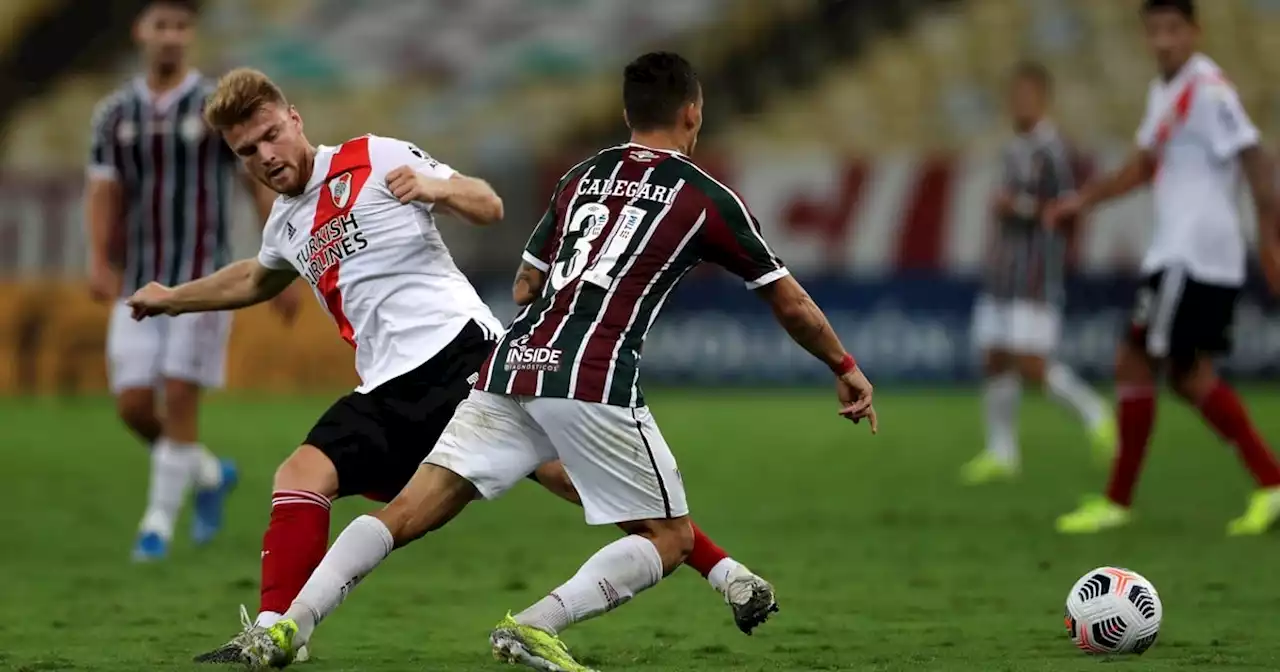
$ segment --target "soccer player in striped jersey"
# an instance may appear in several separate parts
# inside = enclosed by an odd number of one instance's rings
[[[209,541],[221,525],[223,499],[237,479],[233,464],[218,459],[198,441],[197,420],[200,390],[222,386],[230,313],[213,313],[134,322],[123,299],[150,281],[174,284],[208,275],[229,261],[230,180],[238,173],[235,158],[221,138],[206,127],[200,112],[214,84],[188,65],[188,51],[195,34],[195,4],[181,0],[154,0],[147,3],[135,22],[134,33],[146,69],[99,103],[93,115],[87,191],[90,290],[96,299],[113,304],[107,339],[109,375],[120,419],[151,448],[151,468],[147,504],[133,549],[134,560],[147,561],[164,558],[187,490],[195,486],[195,510],[192,535],[197,545]],[[264,220],[274,195],[247,179]],[[297,302],[296,292],[284,292],[275,304],[289,316]]]
[[[702,123],[702,89],[690,64],[676,54],[655,53],[642,56],[625,68],[623,106],[633,136],[630,143],[602,151],[569,171],[560,181],[527,246],[513,292],[522,309],[480,371],[478,382],[414,477],[384,510],[354,520],[340,535],[279,623],[249,636],[244,656],[255,665],[287,665],[321,620],[392,551],[446,524],[476,497],[496,498],[541,465],[560,460],[577,490],[589,525],[615,524],[629,534],[591,556],[575,575],[539,602],[499,623],[489,638],[495,657],[541,670],[579,672],[589,669],[575,661],[557,635],[567,627],[622,605],[683,563],[695,543],[683,484],[674,457],[648,409],[638,383],[640,355],[645,337],[680,278],[705,260],[723,266],[761,296],[794,340],[833,370],[841,416],[877,427],[871,386],[816,305],[770,249],[741,198],[689,160]]]
[[[1105,495],[1087,497],[1079,508],[1057,519],[1059,532],[1086,535],[1130,524],[1130,509],[1154,424],[1156,405],[1155,377],[1163,371],[1173,392],[1192,406],[1222,439],[1232,445],[1257,486],[1243,515],[1227,523],[1228,535],[1261,535],[1280,520],[1280,463],[1264,438],[1258,432],[1238,395],[1216,370],[1214,358],[1230,351],[1234,307],[1246,277],[1247,246],[1240,226],[1239,189],[1242,179],[1248,183],[1255,205],[1260,263],[1273,293],[1280,292],[1280,217],[1273,162],[1234,88],[1218,65],[1196,49],[1200,32],[1194,0],[1144,0],[1141,19],[1160,74],[1149,85],[1146,112],[1136,135],[1136,149],[1123,167],[1054,205],[1048,215],[1057,219],[1070,217],[1150,183],[1156,220],[1153,238],[1142,263],[1143,281],[1137,293],[1129,327],[1116,352],[1119,447]]]
[[[1003,151],[1003,183],[994,205],[995,233],[991,254],[985,267],[984,286],[974,310],[973,340],[983,352],[985,378],[983,396],[987,436],[985,450],[963,467],[960,478],[969,485],[1016,477],[1020,460],[1017,433],[1018,407],[1024,382],[1047,391],[1051,397],[1078,415],[1089,431],[1096,455],[1104,462],[1114,454],[1115,430],[1104,401],[1066,365],[1052,359],[1059,338],[1067,242],[1061,229],[1048,229],[1041,216],[1044,206],[1075,188],[1068,148],[1048,115],[1051,86],[1051,75],[1040,63],[1024,62],[1014,68],[1009,89],[1009,106],[1016,133]]]

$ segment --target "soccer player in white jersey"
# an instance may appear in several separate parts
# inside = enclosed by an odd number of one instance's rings
[[[195,490],[192,538],[198,545],[210,541],[221,525],[223,500],[236,481],[235,466],[214,456],[199,440],[197,419],[201,390],[221,387],[231,314],[216,313],[134,322],[123,299],[151,280],[171,285],[209,275],[229,261],[232,202],[229,182],[240,173],[236,159],[220,138],[203,124],[201,110],[214,82],[190,67],[189,53],[196,31],[196,5],[190,0],[149,0],[135,21],[134,34],[145,69],[102,100],[94,110],[85,202],[90,290],[95,299],[113,305],[106,340],[110,383],[120,419],[151,449],[147,502],[132,552],[135,561],[154,561],[165,557],[187,489]],[[251,178],[246,180],[264,220],[274,195]],[[290,317],[297,304],[298,292],[284,292],[274,304]]]
[[[1222,439],[1233,445],[1258,486],[1243,516],[1228,523],[1229,535],[1254,535],[1266,531],[1280,515],[1280,466],[1233,389],[1217,375],[1212,358],[1229,350],[1234,306],[1246,275],[1246,246],[1236,205],[1241,174],[1249,184],[1257,212],[1260,258],[1272,291],[1280,289],[1280,240],[1273,168],[1233,86],[1211,58],[1196,51],[1199,29],[1192,0],[1145,0],[1142,13],[1147,39],[1156,57],[1160,75],[1150,84],[1145,116],[1137,133],[1137,149],[1125,166],[1057,204],[1047,216],[1054,220],[1072,216],[1148,183],[1152,184],[1156,219],[1153,239],[1141,266],[1145,279],[1137,296],[1128,334],[1119,347],[1116,366],[1120,444],[1105,497],[1087,498],[1081,508],[1057,520],[1063,533],[1092,533],[1129,524],[1133,493],[1155,419],[1156,373],[1165,370],[1173,391],[1197,410]]]
[[[269,526],[263,540],[260,608],[256,620],[244,615],[246,629],[273,624],[290,604],[326,552],[331,500],[355,494],[386,502],[411,478],[470,389],[501,328],[453,261],[435,225],[434,211],[450,211],[479,226],[502,217],[502,202],[485,182],[459,174],[407,142],[374,136],[359,137],[336,147],[312,147],[302,132],[302,121],[277,87],[261,72],[241,69],[223,76],[204,113],[212,127],[220,131],[251,174],[280,194],[271,211],[259,256],[236,263],[206,278],[170,288],[153,282],[128,299],[136,317],[234,309],[265,301],[302,274],[335,321],[341,337],[354,347],[361,386],[328,409],[298,448],[276,471]],[[739,626],[748,633],[775,608],[771,586],[725,554],[705,535],[695,533],[695,552],[707,566],[690,561],[727,599]],[[572,483],[558,462],[539,467],[536,479],[561,497],[580,504]],[[237,639],[197,659],[210,662],[240,662],[241,645]]]
[[[690,64],[676,54],[644,54],[626,68],[622,99],[633,142],[601,151],[572,169],[557,185],[548,209],[529,239],[515,286],[515,299],[524,307],[482,369],[475,390],[461,406],[419,471],[385,510],[357,519],[342,532],[280,622],[250,633],[243,654],[252,665],[286,665],[353,587],[396,549],[447,523],[476,497],[497,498],[540,464],[561,459],[579,492],[588,524],[618,524],[628,535],[599,550],[566,582],[537,603],[499,623],[489,638],[495,657],[549,672],[585,672],[557,635],[565,628],[623,605],[684,562],[694,543],[684,489],[674,458],[645,403],[637,382],[642,343],[666,298],[685,274],[706,259],[729,269],[762,297],[794,340],[833,370],[841,415],[877,427],[871,387],[818,308],[767,245],[742,199],[689,160],[703,120],[701,87]]]

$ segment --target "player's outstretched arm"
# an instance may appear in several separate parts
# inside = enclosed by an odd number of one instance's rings
[[[837,377],[837,390],[842,406],[840,414],[856,422],[865,417],[869,419],[873,433],[878,432],[878,423],[872,403],[872,386],[846,350],[825,315],[795,278],[787,275],[757,289],[756,293],[769,304],[776,319],[796,343],[829,367]]]
[[[408,166],[402,166],[387,174],[387,184],[393,194],[403,203],[418,202],[445,209],[475,225],[484,226],[501,221],[504,213],[503,202],[490,185],[482,179],[467,176],[457,173],[446,179],[427,176]]]
[[[133,310],[135,319],[161,314],[174,315],[188,313],[239,309],[267,301],[284,291],[298,276],[293,269],[272,269],[263,265],[256,259],[247,259],[229,265],[206,277],[171,288],[153,282],[134,294],[127,302]]]
[[[1121,168],[1100,178],[1091,181],[1075,193],[1052,203],[1046,208],[1044,216],[1047,225],[1055,227],[1066,220],[1079,215],[1102,203],[1124,195],[1150,182],[1155,173],[1156,161],[1149,151],[1139,148],[1132,153]]]
[[[523,261],[518,271],[512,289],[514,303],[522,307],[530,304],[541,294],[546,277],[545,273],[528,262]]]

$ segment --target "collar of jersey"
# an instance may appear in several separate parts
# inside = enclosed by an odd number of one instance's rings
[[[684,153],[675,150],[656,148],[633,142],[629,142],[623,145],[624,147],[645,149],[650,151],[663,153],[675,156],[685,157]]]
[[[134,80],[134,85],[139,94],[146,103],[152,107],[155,112],[164,113],[179,99],[193,88],[201,80],[201,74],[193,68],[178,86],[157,96],[155,92],[150,89],[144,75],[137,75]]]

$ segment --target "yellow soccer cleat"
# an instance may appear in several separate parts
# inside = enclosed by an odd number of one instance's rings
[[[964,465],[961,470],[960,477],[961,482],[966,485],[982,485],[995,482],[1014,480],[1018,475],[1018,468],[1016,464],[999,458],[988,452],[984,451]]]
[[[1082,501],[1082,505],[1075,511],[1057,518],[1056,527],[1059,532],[1065,534],[1091,534],[1129,525],[1132,517],[1129,509],[1121,506],[1103,496],[1088,496]]]
[[[495,627],[491,634],[490,641],[495,659],[512,664],[520,664],[530,668],[544,672],[596,672],[578,663],[570,654],[567,647],[557,636],[534,627],[517,623],[509,612],[506,617]]]
[[[1248,508],[1242,516],[1231,521],[1228,525],[1228,536],[1254,536],[1263,534],[1271,528],[1280,516],[1280,488],[1271,488],[1257,491],[1251,496]]]
[[[1117,451],[1118,435],[1115,421],[1109,418],[1105,419],[1089,429],[1090,437],[1094,459],[1101,466],[1111,465]]]

